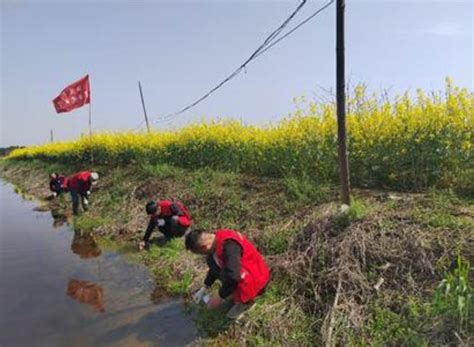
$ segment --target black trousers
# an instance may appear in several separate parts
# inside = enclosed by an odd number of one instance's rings
[[[186,233],[187,227],[182,226],[175,221],[171,218],[168,218],[164,226],[159,226],[158,228],[161,233],[163,233],[166,238],[171,239],[169,238],[181,237]]]
[[[79,203],[81,202],[84,211],[88,211],[88,203],[87,196],[73,189],[70,189],[70,193],[72,201],[73,208],[73,212],[76,216],[77,215],[79,211]]]

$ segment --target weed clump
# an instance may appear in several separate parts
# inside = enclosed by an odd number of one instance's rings
[[[395,210],[388,204],[371,201],[370,209],[366,203],[355,201],[351,208],[342,213],[334,209],[326,211],[324,215],[308,224],[289,246],[289,251],[273,260],[280,276],[284,276],[304,304],[304,309],[314,322],[321,322],[314,327],[324,344],[363,345],[367,343],[377,345],[445,344],[449,341],[468,341],[472,327],[467,325],[468,315],[472,307],[472,287],[469,283],[469,267],[466,262],[458,260],[457,268],[444,278],[443,260],[455,259],[458,253],[468,258],[473,256],[468,241],[474,236],[469,228],[450,242],[439,243],[441,239],[449,238],[455,230],[431,228],[413,218],[413,211],[421,205],[420,199],[404,199],[403,206]]]

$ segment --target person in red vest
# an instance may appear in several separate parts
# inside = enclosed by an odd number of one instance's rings
[[[192,219],[190,214],[186,207],[179,201],[162,200],[157,202],[153,201],[149,201],[146,205],[145,209],[147,214],[150,215],[150,220],[143,239],[139,244],[139,251],[148,248],[151,234],[155,227],[158,227],[159,231],[163,233],[166,239],[170,239],[176,237],[182,237],[191,225],[192,223]]]
[[[199,230],[194,230],[187,234],[185,241],[185,247],[193,253],[207,255],[207,262],[209,269],[202,288],[192,296],[196,303],[207,298],[207,306],[211,309],[219,307],[225,299],[230,298],[234,304],[227,314],[229,319],[238,319],[253,302],[255,298],[264,292],[270,279],[270,271],[263,257],[252,243],[236,230],[222,229],[212,233]],[[217,295],[211,297],[205,296],[206,292],[218,278],[223,282]]]
[[[57,173],[52,173],[51,172],[50,177],[49,187],[52,192],[52,197],[54,198],[60,195],[64,192],[68,192],[67,183],[67,178],[63,175],[61,175]]]
[[[79,200],[81,201],[82,205],[84,211],[87,211],[89,204],[88,199],[92,186],[96,184],[99,178],[98,173],[94,172],[86,171],[82,171],[72,175],[68,179],[68,189],[71,195],[72,202],[73,206],[73,211],[76,216],[79,211]]]

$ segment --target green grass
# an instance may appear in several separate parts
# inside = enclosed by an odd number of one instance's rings
[[[93,230],[99,227],[109,224],[111,220],[107,218],[98,217],[92,216],[89,214],[84,213],[80,215],[75,217],[73,221],[73,226],[74,230],[81,231],[88,231]]]
[[[284,178],[284,182],[289,196],[296,200],[298,202],[303,204],[314,203],[320,203],[324,201],[328,200],[330,192],[329,188],[317,183],[310,179],[307,175],[304,175],[300,177],[294,176],[288,176]]]
[[[252,339],[250,341],[250,345],[261,346],[274,346],[278,345],[299,346],[313,346],[316,338],[311,327],[312,323],[310,317],[296,303],[289,295],[291,289],[281,282],[272,282],[265,292],[247,312],[248,320],[260,328],[253,331]],[[273,329],[279,329],[280,336],[276,336]]]
[[[184,243],[182,239],[173,239],[161,245],[151,245],[149,251],[140,253],[142,261],[150,267],[156,281],[161,289],[162,293],[160,295],[182,296],[187,294],[194,279],[194,273],[189,271],[180,269],[179,263],[183,261]]]
[[[474,225],[470,219],[460,217],[456,217],[446,212],[442,211],[426,211],[421,213],[421,219],[428,225],[432,227],[438,228],[461,229],[474,228]]]
[[[185,295],[188,293],[193,280],[193,276],[194,275],[189,272],[185,272],[180,278],[171,280],[169,284],[168,285],[168,290],[171,295],[176,296]]]
[[[184,251],[184,246],[183,239],[175,238],[167,242],[160,246],[152,244],[149,251],[143,254],[143,256],[151,261],[160,259],[164,259],[172,261],[178,261],[181,253]]]
[[[472,230],[472,220],[468,212],[470,201],[450,191],[432,191],[417,200],[376,202],[364,194],[357,195],[345,213],[336,213],[337,195],[331,196],[329,188],[319,186],[307,177],[301,178],[292,176],[282,179],[259,178],[205,168],[192,171],[165,165],[138,164],[130,167],[96,167],[101,174],[100,188],[93,192],[90,211],[74,219],[74,227],[86,230],[100,229],[106,238],[97,238],[101,247],[112,247],[147,265],[155,277],[157,288],[154,303],[164,296],[173,295],[186,297],[201,285],[206,269],[203,260],[185,251],[182,239],[175,239],[161,246],[153,245],[148,252],[137,253],[136,241],[141,238],[148,221],[142,207],[149,196],[176,197],[188,206],[194,218],[196,227],[212,230],[224,227],[239,230],[251,238],[273,266],[287,260],[288,247],[305,246],[295,244],[309,223],[317,221],[320,211],[327,211],[344,229],[345,235],[352,231],[351,227],[362,229],[366,222],[370,225],[365,242],[370,242],[374,226],[382,233],[404,237],[402,226],[417,226],[409,232],[436,234],[432,244],[420,240],[422,247],[433,247],[433,267],[442,271],[426,279],[428,284],[414,283],[421,295],[411,297],[410,288],[398,291],[388,287],[388,278],[377,295],[371,291],[365,296],[368,319],[361,331],[352,331],[352,345],[421,345],[442,341],[457,341],[450,331],[458,328],[463,339],[472,329],[467,323],[466,314],[472,314],[472,296],[464,295],[462,278],[466,279],[465,266],[458,272],[446,272],[445,280],[436,277],[451,263],[452,249],[465,249],[451,244],[464,242],[464,237],[457,240],[444,238],[443,230],[460,230],[459,236],[466,235]],[[321,311],[316,314],[308,308],[315,305],[313,296],[306,291],[303,295],[295,295],[294,279],[276,268],[270,287],[238,326],[225,319],[226,308],[213,313],[201,305],[189,305],[200,331],[211,337],[208,341],[217,345],[280,346],[305,346],[320,345],[322,320],[333,297],[331,293],[321,296],[317,306]],[[69,173],[76,168],[65,165],[33,161],[28,163],[0,164],[1,171],[11,175],[25,193],[37,195],[40,187],[47,185],[47,172],[54,171]],[[379,267],[389,260],[395,267],[397,259],[373,259],[369,253],[366,267],[361,271],[371,284],[381,276]],[[315,267],[322,272],[330,267],[333,259],[330,249],[318,250]],[[68,196],[58,206],[70,212],[70,200]],[[349,330],[339,325],[341,336],[347,336]],[[439,326],[446,327],[446,331],[434,331]],[[441,283],[437,291],[435,279]],[[44,183],[37,178],[44,174]],[[384,301],[385,292],[391,301]],[[319,283],[319,289],[328,283]],[[429,340],[434,336],[439,340]]]
[[[432,192],[433,199],[423,203],[422,205],[413,208],[412,213],[413,218],[428,227],[433,228],[440,228],[456,230],[474,230],[474,220],[471,215],[459,211],[459,206],[465,205],[464,201],[454,198],[456,197],[446,197],[446,195],[436,194],[435,196]]]
[[[141,167],[141,171],[145,174],[151,177],[157,177],[162,179],[182,177],[184,170],[168,164],[157,164],[143,163]]]
[[[415,317],[415,322],[413,317],[404,316],[377,305],[372,310],[372,317],[364,328],[365,333],[370,337],[363,339],[354,332],[352,344],[359,346],[428,346],[429,344],[426,338],[421,333],[417,332],[416,325],[418,317]]]
[[[369,212],[369,208],[364,201],[357,199],[353,198],[350,205],[347,209],[343,210],[335,216],[336,224],[341,228],[345,228],[351,224],[355,222],[362,221],[366,217]]]
[[[463,258],[458,255],[454,269],[447,272],[445,277],[438,286],[433,299],[433,314],[445,317],[445,320],[453,323],[458,331],[463,331],[467,330],[470,318],[471,320],[474,307],[474,288],[470,279],[470,265],[468,261],[461,259]]]
[[[291,235],[287,232],[277,232],[273,234],[267,233],[260,237],[259,242],[261,244],[263,244],[267,254],[272,254],[272,255],[284,253],[288,248],[291,239]]]
[[[212,311],[208,309],[205,305],[201,304],[196,305],[192,304],[193,305],[189,308],[192,309],[195,324],[199,331],[204,332],[207,336],[212,337],[217,337],[221,333],[225,332],[231,325],[231,321],[228,320],[225,315],[229,307],[222,307]]]
[[[409,297],[405,300],[403,305],[395,310],[387,308],[380,299],[370,308],[371,316],[368,322],[363,328],[363,334],[352,333],[352,344],[359,346],[420,346],[439,345],[458,338],[453,335],[455,331],[460,337],[468,337],[474,328],[472,321],[473,299],[474,289],[469,279],[470,268],[469,263],[458,256],[454,268],[446,272],[445,278],[441,280],[433,294],[431,300],[422,301],[422,298]]]
[[[347,215],[349,219],[351,222],[355,221],[359,221],[365,218],[369,212],[368,207],[362,200],[354,199],[353,199],[347,211]]]

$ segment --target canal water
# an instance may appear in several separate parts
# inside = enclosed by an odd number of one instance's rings
[[[196,338],[196,330],[190,317],[185,314],[182,302],[170,299],[158,304],[153,304],[150,295],[154,289],[154,282],[145,266],[126,261],[123,255],[113,251],[101,250],[91,235],[76,233],[67,225],[53,219],[50,212],[35,212],[35,203],[23,199],[13,191],[12,186],[0,181],[0,347],[22,346],[187,346]]]

